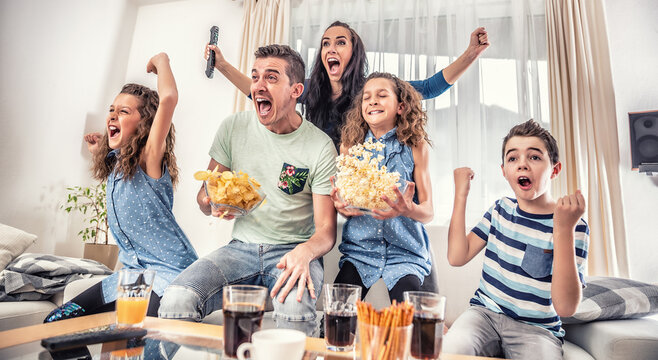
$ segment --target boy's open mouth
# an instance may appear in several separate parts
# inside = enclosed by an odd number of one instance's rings
[[[518,178],[518,183],[522,189],[526,190],[531,188],[532,183],[530,179],[528,177],[522,176]]]
[[[257,97],[256,100],[257,104],[258,112],[261,116],[265,116],[271,111],[272,107],[272,105],[271,101],[262,97]]]

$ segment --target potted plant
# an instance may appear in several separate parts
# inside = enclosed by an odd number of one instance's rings
[[[113,244],[109,244],[108,239],[109,233],[107,219],[106,194],[106,185],[104,182],[90,187],[75,186],[66,188],[68,192],[66,202],[62,207],[67,213],[78,212],[82,213],[85,218],[83,223],[84,228],[77,232],[85,244],[84,253],[83,257],[101,262],[111,269],[115,268],[118,256],[118,247]]]

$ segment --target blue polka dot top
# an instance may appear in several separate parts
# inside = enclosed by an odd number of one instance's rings
[[[349,218],[344,225],[342,239],[339,249],[342,254],[339,264],[342,268],[343,261],[350,261],[357,269],[365,286],[369,288],[380,278],[384,280],[389,290],[403,277],[407,275],[416,275],[422,283],[425,277],[430,274],[431,262],[429,251],[429,239],[423,224],[410,218],[401,216],[385,220],[378,220],[368,215]],[[396,127],[378,139],[374,139],[374,135],[369,131],[365,139],[378,140],[386,145],[382,151],[373,151],[373,158],[379,155],[385,156],[380,165],[387,165],[387,171],[400,173],[400,181],[406,180],[413,181],[414,162],[412,149],[398,141],[396,135]],[[415,195],[414,202],[419,202]]]
[[[119,260],[125,268],[150,269],[157,271],[152,290],[161,297],[164,290],[173,279],[198,258],[195,250],[175,219],[172,211],[173,203],[173,185],[168,169],[164,165],[162,176],[158,179],[153,179],[146,174],[141,167],[137,165],[137,170],[132,179],[124,178],[122,173],[112,172],[107,179],[107,215],[110,230],[119,248]],[[116,300],[118,272],[102,280],[104,301],[107,303]],[[108,156],[116,156],[117,150],[113,150]]]

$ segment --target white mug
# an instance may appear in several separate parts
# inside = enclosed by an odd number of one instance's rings
[[[289,329],[268,329],[255,332],[252,335],[252,341],[240,345],[237,350],[238,359],[243,360],[248,360],[245,356],[246,351],[250,352],[251,359],[256,360],[301,360],[304,354],[306,338],[305,334],[301,331]]]

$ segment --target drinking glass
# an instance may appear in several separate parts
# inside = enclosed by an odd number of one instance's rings
[[[361,295],[361,289],[359,286],[344,284],[324,284],[324,310],[325,342],[328,349],[334,351],[351,351],[354,347],[357,323],[357,309],[356,304]]]
[[[419,291],[408,291],[403,293],[404,300],[410,303],[414,306],[413,326],[410,352],[412,359],[438,359],[441,351],[444,326],[446,298],[435,293]]]
[[[145,318],[155,275],[155,271],[148,269],[122,269],[119,271],[116,306],[117,325],[127,327],[132,326],[141,327]]]
[[[250,285],[230,285],[223,288],[224,344],[224,355],[235,358],[237,354],[237,349],[241,343],[251,342],[253,333],[260,330],[265,306],[265,301],[267,294],[267,288],[262,286]]]

